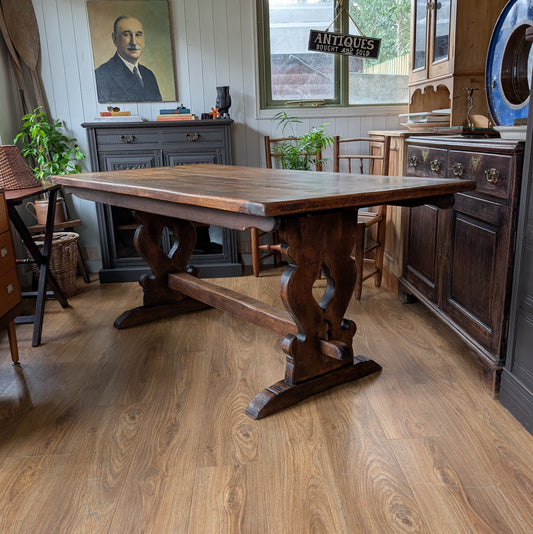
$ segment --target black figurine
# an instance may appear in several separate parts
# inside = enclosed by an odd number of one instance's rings
[[[229,118],[229,109],[231,105],[231,97],[229,93],[229,86],[222,86],[216,87],[217,93],[216,106],[220,114],[220,118]]]

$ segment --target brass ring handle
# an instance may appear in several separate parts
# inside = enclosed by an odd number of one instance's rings
[[[409,162],[409,166],[416,168],[418,165],[419,164],[418,159],[416,156],[410,156],[408,162]]]
[[[133,135],[121,135],[120,138],[121,141],[130,144],[128,143],[133,143],[135,140],[135,136]]]
[[[434,172],[439,172],[441,168],[441,164],[439,160],[434,160],[430,162],[430,169]]]
[[[464,165],[460,162],[456,162],[452,164],[452,171],[454,175],[455,176],[459,178],[463,177],[464,169]]]
[[[495,184],[498,182],[499,178],[499,171],[496,169],[488,169],[484,171],[485,173],[486,180],[490,183]]]
[[[0,250],[0,255],[3,259],[4,258],[8,255],[8,251],[7,247],[2,247]]]
[[[187,133],[185,136],[187,140],[193,142],[198,141],[199,137],[200,139],[200,134],[198,133]]]
[[[6,291],[8,295],[9,294],[13,293],[14,289],[14,287],[12,283],[8,283],[6,287]]]

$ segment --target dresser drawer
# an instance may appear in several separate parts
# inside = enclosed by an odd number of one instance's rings
[[[19,303],[21,299],[19,282],[16,268],[15,268],[0,276],[0,316],[12,309],[15,305]]]
[[[477,191],[483,193],[502,199],[509,199],[511,194],[511,179],[513,175],[513,158],[510,156],[450,150],[448,162],[448,176],[451,177],[477,181]]]
[[[447,150],[431,147],[409,146],[408,150],[407,165],[407,174],[411,176],[439,177],[442,178],[446,177],[447,163]]]
[[[98,147],[113,147],[130,148],[134,150],[145,145],[157,145],[160,141],[160,135],[157,129],[116,128],[117,129],[97,129],[95,133]]]
[[[5,273],[14,267],[15,263],[15,259],[11,236],[10,232],[3,232],[0,236],[0,275]]]
[[[186,127],[178,128],[162,132],[161,141],[166,149],[169,145],[178,146],[186,150],[188,146],[195,145],[200,145],[206,143],[218,145],[222,146],[224,141],[224,132],[219,128],[211,128],[199,125],[195,125],[195,121],[188,121]]]
[[[9,220],[7,212],[7,207],[4,200],[4,196],[3,193],[0,193],[0,233],[2,233],[8,230],[9,226]]]

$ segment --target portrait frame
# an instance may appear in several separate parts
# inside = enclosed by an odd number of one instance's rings
[[[161,102],[173,102],[177,100],[173,50],[171,38],[170,10],[168,0],[87,0],[87,7],[94,68],[95,70],[114,56],[117,50],[112,38],[113,26],[116,19],[121,16],[125,16],[138,19],[142,24],[145,36],[145,47],[139,59],[139,64],[147,68],[155,75],[161,96]],[[133,102],[133,100],[109,100],[101,99],[101,95],[97,94],[98,103]],[[143,99],[134,102],[152,102],[157,100]]]

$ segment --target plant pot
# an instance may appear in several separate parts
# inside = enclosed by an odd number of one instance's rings
[[[47,198],[43,200],[39,200],[28,202],[26,203],[25,207],[29,214],[36,220],[37,224],[45,225],[47,216],[49,202]],[[59,197],[56,201],[56,209],[55,213],[54,224],[58,224],[67,220],[65,203],[63,198]]]

